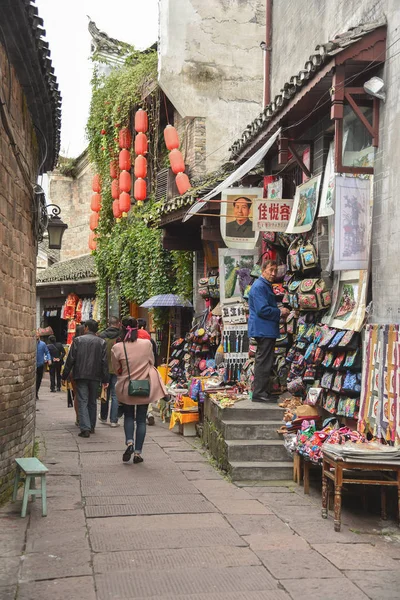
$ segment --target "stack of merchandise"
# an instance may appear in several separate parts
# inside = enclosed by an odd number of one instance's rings
[[[215,356],[221,339],[220,318],[214,315],[207,309],[195,322],[191,330],[185,337],[183,348],[184,352],[183,354],[184,368],[187,375],[196,376],[209,376],[214,373],[216,367]]]
[[[180,339],[175,340],[171,345],[170,359],[168,364],[169,370],[169,375],[170,379],[174,381],[179,382],[180,385],[185,382],[186,378],[185,376],[184,361],[184,356],[185,352],[184,350],[185,340],[182,338],[178,338]]]

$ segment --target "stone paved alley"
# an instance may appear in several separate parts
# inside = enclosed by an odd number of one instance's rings
[[[38,403],[37,424],[41,442],[41,458],[48,467],[48,518],[41,518],[40,501],[29,505],[29,517],[19,518],[20,501],[0,508],[0,600],[109,600],[136,599],[289,600],[345,598],[349,600],[400,598],[400,548],[395,527],[386,525],[387,533],[381,536],[375,516],[368,519],[344,510],[342,532],[334,533],[332,517],[327,522],[320,518],[320,493],[307,497],[292,484],[238,487],[228,481],[211,466],[196,440],[187,440],[170,431],[156,419],[156,425],[148,429],[143,465],[122,464],[123,428],[114,429],[100,424],[90,440],[79,438],[72,409],[67,409],[65,394],[50,394],[45,379]]]

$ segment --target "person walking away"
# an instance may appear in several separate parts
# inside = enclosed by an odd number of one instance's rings
[[[138,328],[138,338],[143,339],[147,339],[151,341],[154,359],[154,365],[157,366],[157,361],[158,355],[156,342],[153,339],[147,330],[146,331],[147,324],[146,320],[141,318],[137,318]],[[153,405],[149,404],[147,415],[147,425],[151,426],[155,424],[155,421],[152,410],[152,406]]]
[[[148,339],[138,338],[138,325],[135,318],[123,319],[123,342],[116,343],[111,350],[113,369],[117,376],[116,391],[119,403],[124,406],[124,425],[126,448],[122,458],[124,462],[128,462],[133,454],[133,460],[134,464],[143,462],[142,451],[146,433],[146,416],[149,403],[156,402],[166,395],[166,389],[157,370],[154,365],[154,357],[151,343]],[[150,396],[129,396],[128,389],[130,380],[136,381],[147,380],[150,384]],[[136,421],[136,431],[134,436],[135,419]]]
[[[41,384],[43,376],[44,368],[45,363],[51,363],[51,357],[49,351],[45,342],[41,340],[39,335],[37,332],[36,360],[36,400],[39,400],[38,394]]]
[[[248,336],[256,339],[257,343],[254,370],[254,382],[252,398],[252,402],[273,402],[274,398],[269,395],[269,379],[274,360],[274,350],[276,339],[279,335],[279,323],[281,318],[286,318],[289,313],[287,308],[278,309],[275,295],[273,291],[272,284],[276,276],[277,264],[274,260],[266,259],[262,265],[262,275],[253,284],[249,293],[249,305]]]
[[[67,379],[72,369],[76,387],[78,403],[79,425],[81,430],[78,436],[88,438],[95,432],[97,409],[97,396],[99,387],[101,383],[107,388],[109,379],[106,342],[97,336],[98,324],[92,318],[85,322],[84,336],[74,337],[65,365],[62,375],[63,382]]]
[[[49,338],[49,342],[47,346],[51,357],[51,363],[49,368],[50,374],[50,391],[52,392],[61,391],[61,370],[64,363],[65,351],[64,347],[61,343],[56,341],[56,337],[52,334]],[[57,390],[55,389],[57,384]]]
[[[115,388],[117,380],[117,376],[113,370],[111,359],[111,352],[112,348],[121,335],[120,321],[116,316],[111,316],[109,320],[109,326],[97,335],[106,341],[107,349],[107,355],[109,374],[109,385],[107,389],[107,396],[106,400],[101,402],[100,408],[99,421],[104,424],[107,424],[110,401],[111,398],[110,419],[110,423],[111,427],[118,427],[118,400],[116,394]]]
[[[77,396],[76,383],[73,377],[73,371],[71,371],[66,381],[67,393],[68,394],[72,393],[73,403],[76,418],[75,419],[75,425],[79,427],[79,420],[78,405]],[[84,324],[77,324],[74,339],[84,334],[85,328]],[[68,400],[69,403],[69,397]],[[70,406],[70,404],[67,405]]]

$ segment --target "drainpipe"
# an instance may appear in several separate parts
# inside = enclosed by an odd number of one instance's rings
[[[271,45],[272,39],[272,10],[273,0],[266,0],[266,37],[265,46],[263,47],[264,53],[264,84],[263,105],[264,109],[270,103],[271,99],[271,87],[270,83],[271,69],[271,53],[272,49]]]

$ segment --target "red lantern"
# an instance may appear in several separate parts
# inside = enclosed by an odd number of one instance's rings
[[[119,145],[121,149],[126,148],[130,148],[132,143],[132,139],[131,134],[128,128],[122,128],[119,133]]]
[[[114,160],[110,162],[110,176],[112,179],[116,179],[118,176],[118,162],[115,160]]]
[[[99,174],[95,174],[92,181],[92,188],[93,192],[100,193],[101,191],[101,183]]]
[[[181,172],[177,174],[175,181],[180,195],[182,195],[190,189],[191,187],[189,179],[186,173]]]
[[[146,199],[147,195],[147,185],[145,180],[141,178],[137,178],[135,182],[134,187],[134,196],[137,201],[142,201]]]
[[[120,192],[119,183],[118,179],[114,179],[111,184],[111,193],[113,200],[118,200],[119,198]]]
[[[136,155],[143,155],[147,153],[148,149],[148,143],[147,136],[143,133],[138,133],[135,138],[135,151]]]
[[[122,170],[129,171],[131,168],[131,161],[130,154],[129,150],[125,149],[124,149],[120,151],[119,158],[119,167],[122,172]]]
[[[170,163],[173,173],[177,175],[177,174],[185,171],[185,166],[182,154],[179,150],[175,149],[174,149],[170,152],[169,157]]]
[[[121,192],[119,199],[119,206],[122,213],[122,217],[126,217],[131,207],[131,202],[130,195],[126,192]]]
[[[136,157],[134,164],[134,171],[135,177],[140,178],[145,178],[147,174],[147,160],[144,156],[140,155]]]
[[[100,212],[101,208],[101,196],[99,193],[95,193],[92,195],[91,204],[91,210],[95,212]]]
[[[175,127],[172,126],[168,124],[164,130],[164,139],[168,150],[178,149],[179,147],[179,139],[178,134],[175,128]]]
[[[90,216],[90,228],[93,232],[98,226],[99,220],[99,213],[95,212],[92,212]]]
[[[94,250],[96,250],[97,245],[96,236],[94,232],[92,230],[89,235],[89,249],[93,251]]]
[[[129,172],[124,170],[125,171],[121,171],[119,178],[119,187],[121,192],[129,192],[131,188],[131,176]]]
[[[122,214],[122,212],[119,204],[119,200],[117,199],[116,198],[113,202],[112,206],[113,210],[113,215],[117,220],[121,218]]]
[[[148,119],[147,112],[142,109],[140,109],[136,112],[135,117],[135,129],[139,134],[139,132],[144,133],[147,131],[148,127]]]

